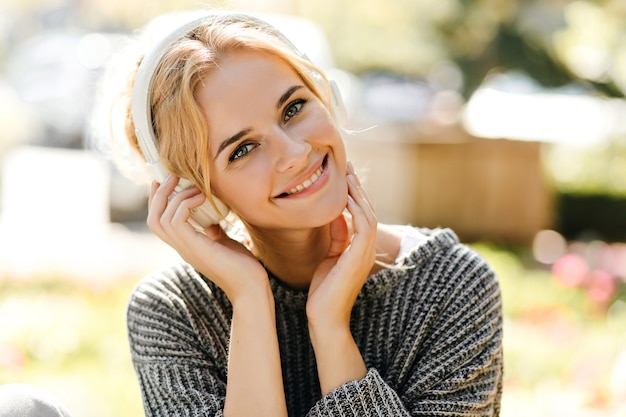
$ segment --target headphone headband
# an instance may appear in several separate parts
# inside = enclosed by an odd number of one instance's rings
[[[135,132],[142,152],[149,166],[158,163],[160,159],[156,145],[157,138],[153,123],[153,117],[151,109],[152,88],[151,88],[156,69],[165,54],[174,43],[207,21],[221,19],[227,22],[234,23],[252,22],[271,29],[283,42],[299,55],[308,60],[305,54],[301,53],[296,46],[271,24],[254,16],[238,12],[213,11],[209,12],[201,12],[198,17],[193,18],[167,34],[157,42],[144,57],[137,71],[133,87],[131,108],[133,122],[135,126]],[[334,81],[330,80],[331,88],[332,111],[338,123],[345,123],[346,115],[340,93]],[[314,78],[321,79],[318,75],[313,75]],[[191,15],[198,16],[197,12]]]
[[[269,26],[269,24],[249,15],[238,13],[230,13],[218,11],[214,11],[209,13],[205,13],[179,26],[157,42],[144,57],[136,73],[132,94],[131,112],[137,138],[143,154],[149,164],[157,163],[160,159],[156,145],[157,138],[153,123],[151,107],[151,87],[157,67],[165,54],[174,43],[208,20],[223,17],[227,18],[233,22],[254,21]]]

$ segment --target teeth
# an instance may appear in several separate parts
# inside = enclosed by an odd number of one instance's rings
[[[301,191],[307,188],[317,181],[317,180],[322,173],[323,171],[323,167],[320,167],[310,178],[306,180],[301,184],[293,188],[289,191],[289,194],[293,194],[297,192]]]

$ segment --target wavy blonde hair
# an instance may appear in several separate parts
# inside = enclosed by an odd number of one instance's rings
[[[228,14],[208,15],[199,25],[173,44],[163,56],[156,68],[151,87],[151,107],[159,154],[164,165],[175,175],[190,180],[211,200],[211,188],[209,170],[210,159],[209,123],[196,97],[197,90],[225,56],[238,51],[257,51],[272,54],[282,59],[296,71],[306,85],[323,103],[329,112],[333,114],[330,84],[322,71],[297,50],[278,30],[269,24],[247,15],[238,13]],[[131,97],[135,76],[144,55],[141,55],[130,72],[123,96],[124,132],[132,148],[141,155],[131,112]]]

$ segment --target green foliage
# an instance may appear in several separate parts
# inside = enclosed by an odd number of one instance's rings
[[[611,97],[623,97],[626,84],[626,42],[623,35],[626,30],[626,8],[618,1],[595,3],[587,1],[556,3],[552,2],[503,0],[389,1],[324,0],[320,2],[299,4],[290,11],[316,20],[326,31],[339,66],[355,73],[379,70],[424,77],[428,77],[441,62],[454,62],[463,73],[465,81],[463,92],[467,98],[491,71],[523,70],[544,86],[561,86],[577,81],[585,81],[600,94]]]
[[[97,293],[78,283],[56,278],[43,279],[39,281],[14,281],[6,279],[0,281],[0,320],[2,327],[0,338],[0,384],[22,382],[41,386],[56,394],[75,415],[87,415],[97,417],[128,415],[141,415],[142,409],[138,388],[132,367],[126,337],[124,313],[131,286],[127,285]]]
[[[591,195],[606,195],[620,197],[626,196],[626,137],[614,137],[599,145],[584,147],[546,146],[543,152],[547,176],[557,191],[565,193],[575,193]]]

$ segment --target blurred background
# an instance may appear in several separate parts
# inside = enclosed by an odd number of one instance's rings
[[[506,0],[253,0],[202,2],[188,0],[136,1],[106,0],[3,0],[0,10],[0,383],[23,382],[41,385],[59,396],[76,416],[142,415],[141,400],[127,350],[124,316],[128,295],[139,278],[177,257],[145,230],[146,190],[123,176],[92,142],[94,136],[107,136],[93,123],[94,95],[105,66],[136,30],[161,13],[207,6],[261,13],[275,23],[338,82],[349,110],[347,148],[375,203],[380,221],[453,228],[463,240],[484,255],[498,272],[502,285],[505,315],[505,381],[502,416],[626,416],[626,100],[626,1]]]

